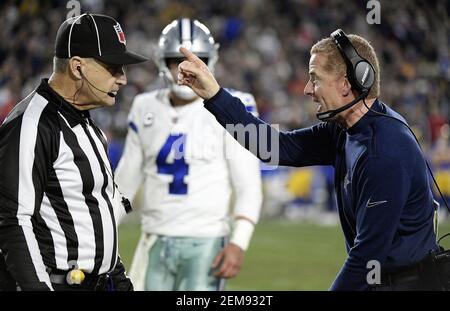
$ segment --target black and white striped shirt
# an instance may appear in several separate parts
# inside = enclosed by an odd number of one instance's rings
[[[121,203],[119,194],[114,185],[111,166],[108,160],[106,138],[102,131],[92,122],[88,111],[83,112],[76,109],[50,88],[46,80],[43,80],[37,90],[16,106],[0,127],[0,246],[10,271],[22,289],[40,289],[51,288],[48,269],[68,270],[74,265],[86,272],[96,275],[111,271],[116,265],[118,256],[117,249],[117,232],[114,211]]]

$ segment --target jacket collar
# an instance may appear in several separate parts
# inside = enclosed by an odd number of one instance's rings
[[[40,84],[37,89],[37,93],[38,93],[49,101],[49,103],[53,104],[57,109],[67,120],[69,124],[72,128],[77,125],[84,123],[90,118],[90,114],[88,110],[81,111],[77,109],[49,86],[48,79],[42,79]]]
[[[374,118],[374,113],[370,111],[368,111],[351,127],[347,130],[348,134],[353,135],[364,131],[376,118]],[[384,104],[381,103],[378,98],[374,101],[374,102],[370,108],[374,111],[382,113],[385,113],[385,108]]]

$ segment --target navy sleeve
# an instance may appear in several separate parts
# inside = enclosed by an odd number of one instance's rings
[[[336,149],[336,128],[333,124],[327,123],[321,123],[312,127],[289,132],[281,132],[248,112],[239,98],[234,97],[225,90],[221,88],[215,96],[205,102],[205,108],[214,115],[217,120],[238,142],[264,162],[271,165],[299,166],[322,165],[332,165],[334,161]],[[243,130],[247,130],[247,134],[243,134]]]
[[[397,229],[402,211],[406,203],[411,184],[408,172],[398,161],[389,158],[371,157],[358,166],[356,174],[356,202],[356,237],[345,262],[335,281],[331,286],[331,290],[366,290],[370,287],[367,281],[367,274],[371,271],[367,267],[369,260],[377,260],[383,268],[385,262]]]

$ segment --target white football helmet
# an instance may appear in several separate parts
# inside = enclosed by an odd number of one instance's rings
[[[219,44],[215,42],[208,28],[197,20],[193,20],[188,18],[184,18],[173,21],[163,29],[162,33],[159,39],[158,48],[156,54],[156,62],[160,74],[169,86],[170,90],[178,97],[185,100],[189,100],[194,99],[197,95],[187,86],[180,86],[173,78],[167,65],[167,60],[173,58],[185,58],[178,50],[182,46],[190,50],[205,62],[212,72],[217,61]]]

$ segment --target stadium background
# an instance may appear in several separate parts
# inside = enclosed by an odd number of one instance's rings
[[[262,119],[288,130],[315,124],[315,105],[302,93],[306,83],[310,46],[337,28],[364,36],[373,44],[381,62],[381,99],[404,115],[419,138],[445,196],[450,198],[450,131],[448,123],[450,115],[450,1],[381,1],[381,15],[380,24],[369,25],[365,19],[370,10],[366,8],[367,1],[275,0],[149,1],[119,1],[88,0],[80,2],[82,12],[89,11],[114,16],[121,24],[126,34],[129,48],[153,57],[158,37],[163,27],[175,18],[186,17],[197,18],[209,27],[220,46],[216,75],[221,85],[254,93]],[[229,283],[228,289],[283,290],[326,290],[345,259],[344,242],[337,218],[333,194],[333,171],[329,166],[297,169],[285,168],[263,172],[264,198],[262,220],[257,229],[240,275]],[[37,86],[41,77],[48,77],[51,72],[54,38],[58,27],[68,14],[67,1],[2,1],[0,7],[0,123],[15,105]],[[132,99],[137,93],[163,86],[153,62],[142,65],[132,66],[127,69],[128,85],[120,92],[115,108],[94,110],[93,116],[109,138],[111,159],[114,167],[120,158],[127,127],[127,115]],[[129,266],[139,233],[137,212],[120,229],[121,236],[120,247],[124,262]],[[443,229],[450,230],[447,212],[441,214]]]

